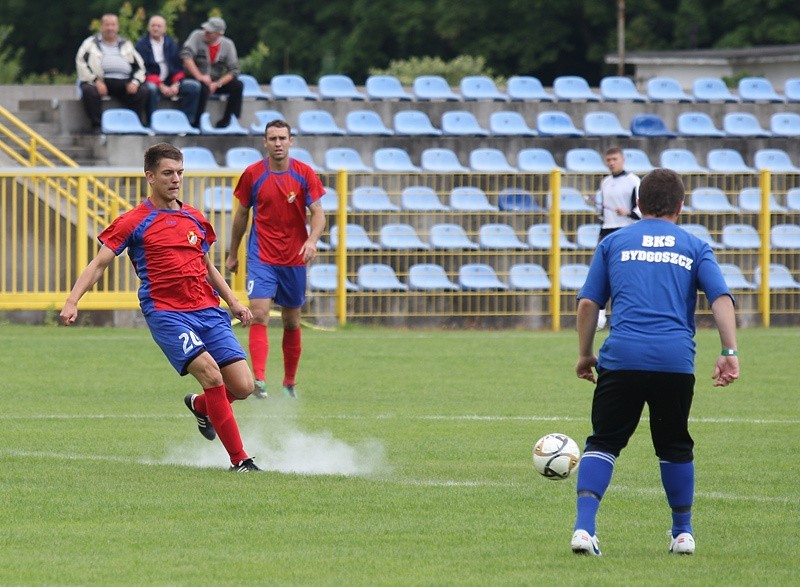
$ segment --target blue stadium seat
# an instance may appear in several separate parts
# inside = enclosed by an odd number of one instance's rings
[[[776,249],[800,250],[800,225],[784,223],[772,225],[770,232],[770,238],[771,248]]]
[[[667,77],[656,77],[648,80],[646,91],[649,100],[655,102],[692,102],[693,98],[684,91],[676,79]]]
[[[495,173],[512,173],[518,170],[509,164],[504,153],[500,149],[494,148],[478,148],[471,150],[469,158],[469,165],[472,170],[476,172]]]
[[[702,224],[690,223],[680,224],[681,228],[699,238],[708,244],[713,249],[720,249],[724,247],[721,244],[714,240],[706,226]]]
[[[423,212],[433,212],[450,211],[449,207],[442,203],[438,195],[432,188],[425,186],[410,186],[403,189],[401,193],[401,209],[408,211]]]
[[[513,187],[502,189],[498,195],[498,206],[501,211],[520,212],[543,212],[544,210],[534,198],[532,193],[524,189]]]
[[[343,169],[352,172],[368,172],[373,171],[372,168],[364,164],[359,153],[355,149],[347,147],[329,148],[325,153],[325,168],[330,171],[336,171]]]
[[[744,275],[740,267],[734,264],[728,263],[720,263],[719,266],[724,279],[728,287],[732,290],[752,290],[757,288],[756,284],[747,280]]]
[[[390,100],[409,101],[413,99],[412,95],[406,92],[398,78],[392,75],[370,75],[366,81],[366,94],[370,100]]]
[[[800,284],[794,278],[790,270],[786,265],[778,263],[770,263],[769,268],[769,286],[770,290],[800,289]],[[761,271],[759,265],[754,270],[755,286],[758,287],[761,281]]]
[[[392,130],[386,127],[378,113],[371,110],[352,110],[347,113],[345,126],[348,133],[354,135],[366,135],[389,136],[395,134]]]
[[[323,211],[328,212],[337,212],[339,207],[339,195],[335,189],[330,187],[324,186],[325,192],[320,200]],[[347,210],[349,211],[351,207],[347,206]]]
[[[608,169],[601,154],[593,148],[574,148],[567,151],[565,157],[565,165],[568,172],[593,173],[607,173]]]
[[[542,148],[528,148],[520,151],[517,157],[517,165],[520,171],[532,173],[549,173],[554,170],[564,171],[563,168],[557,165],[552,154],[548,149]]]
[[[338,286],[338,270],[336,264],[314,264],[309,267],[308,274],[308,283],[310,291],[336,292]],[[346,291],[354,292],[358,291],[358,287],[349,280],[345,278],[345,287]]]
[[[441,127],[444,135],[477,136],[489,136],[488,130],[481,127],[478,122],[474,114],[468,111],[447,111],[442,114],[441,121]]]
[[[746,112],[729,112],[724,115],[723,124],[723,129],[729,136],[746,137],[768,137],[772,134],[767,130],[762,128],[757,118],[753,114]]]
[[[631,131],[633,136],[654,137],[666,137],[673,138],[678,135],[668,129],[663,119],[658,114],[637,114],[631,120]]]
[[[455,291],[459,290],[459,286],[452,282],[447,275],[443,267],[437,264],[427,263],[413,264],[409,269],[408,276],[408,285],[410,290],[419,291]]]
[[[228,186],[215,186],[206,188],[205,187],[203,201],[203,210],[206,212],[220,212],[224,211],[229,212],[233,210],[233,189]]]
[[[491,134],[497,136],[535,136],[538,134],[535,130],[530,128],[521,113],[510,111],[497,111],[491,113],[489,121],[489,129]]]
[[[231,119],[228,125],[224,127],[216,127],[212,124],[209,112],[203,112],[200,117],[200,132],[204,135],[236,135],[240,136],[249,134],[249,130],[241,126],[236,116],[232,114]]]
[[[530,76],[512,76],[508,81],[508,85],[507,89],[509,97],[512,101],[532,101],[551,102],[555,101],[555,97],[550,93],[545,90],[538,78]]]
[[[155,134],[168,135],[200,135],[199,129],[192,127],[185,113],[180,110],[174,109],[157,109],[151,114],[150,127]]]
[[[387,193],[383,188],[376,186],[358,186],[353,189],[351,195],[351,200],[352,206],[355,211],[368,212],[377,212],[398,211],[401,209],[392,202]]]
[[[578,129],[574,124],[568,113],[560,111],[547,111],[541,112],[537,115],[537,131],[542,136],[563,136],[580,137],[584,136],[584,132]]]
[[[263,160],[265,158],[260,151],[252,147],[231,147],[226,151],[225,158],[225,166],[227,167],[243,169],[256,162]]]
[[[380,250],[380,246],[371,240],[363,227],[357,224],[346,224],[346,250]],[[332,248],[338,248],[339,240],[339,228],[337,224],[330,228],[330,240]]]
[[[289,152],[289,156],[310,166],[314,171],[319,172],[324,170],[317,164],[308,150],[298,147],[290,147]]]
[[[507,290],[508,286],[500,280],[494,270],[490,265],[481,263],[469,263],[462,266],[459,270],[459,284],[463,290],[472,291],[501,290]]]
[[[415,78],[413,84],[413,91],[415,98],[419,101],[434,101],[438,100],[451,101],[460,101],[460,96],[452,91],[444,77],[437,75],[423,75]]]
[[[580,191],[574,187],[566,186],[562,186],[560,192],[560,209],[562,213],[597,213],[597,208],[588,204]],[[552,205],[552,193],[547,193],[547,204],[549,210]]]
[[[509,285],[512,290],[523,291],[549,290],[551,287],[551,282],[545,270],[541,265],[530,263],[512,265],[509,270]]]
[[[354,83],[350,77],[342,74],[331,74],[321,76],[318,81],[318,91],[321,99],[326,100],[331,100],[340,99],[361,101],[366,99],[366,96],[356,88]]]
[[[430,245],[421,240],[413,226],[405,223],[387,223],[380,228],[379,235],[380,246],[385,250],[401,250],[405,251],[414,250],[418,251],[430,249]]]
[[[589,223],[578,226],[576,233],[576,243],[578,248],[583,249],[595,249],[599,241],[599,235],[601,227],[600,223]]]
[[[478,244],[470,240],[464,228],[457,224],[444,223],[432,225],[429,231],[429,241],[434,250],[479,250]]]
[[[662,151],[660,155],[660,166],[666,168],[671,169],[679,173],[698,173],[707,172],[708,168],[701,166],[692,152],[687,149],[681,148],[670,148]]]
[[[265,132],[266,125],[270,122],[276,119],[285,121],[284,115],[280,112],[276,110],[258,110],[253,113],[256,121],[250,125],[249,129],[251,134],[263,136]],[[294,129],[292,129],[293,135],[294,133]]]
[[[558,101],[587,101],[591,102],[600,101],[601,96],[592,91],[587,81],[583,77],[577,76],[571,76],[560,76],[556,77],[553,83],[553,89],[555,96]]]
[[[643,102],[647,102],[647,97],[639,92],[634,83],[630,78],[622,76],[607,76],[601,79],[600,86],[600,95],[604,101],[622,101]]]
[[[126,108],[114,108],[103,111],[101,118],[101,132],[105,134],[125,134],[146,135],[150,136],[155,134],[152,130],[144,126],[135,112]]]
[[[636,148],[624,148],[623,153],[625,161],[624,167],[626,171],[639,174],[642,173],[647,173],[655,168],[650,161],[648,155],[644,150]]]
[[[632,133],[623,127],[615,113],[604,111],[587,112],[584,117],[584,131],[587,136],[601,136],[630,137]]]
[[[773,172],[784,173],[800,173],[800,169],[793,164],[788,153],[784,150],[780,149],[758,149],[754,156],[754,166],[759,171],[767,169]]]
[[[800,78],[792,78],[786,80],[784,86],[784,94],[787,101],[791,103],[796,102],[800,102]]]
[[[303,110],[298,115],[298,133],[309,135],[346,135],[346,130],[338,126],[331,113],[325,110]]]
[[[786,195],[786,199],[787,207],[789,211],[795,213],[800,212],[800,188],[792,188],[787,191]]]
[[[703,112],[684,112],[679,114],[677,121],[677,130],[679,136],[705,137],[724,137],[726,133],[716,127],[713,121],[709,115]]]
[[[702,187],[693,189],[691,193],[690,203],[694,212],[721,213],[736,213],[741,212],[739,208],[732,205],[725,194],[721,189],[714,187]]]
[[[760,213],[762,208],[761,203],[761,190],[757,187],[748,187],[741,190],[738,197],[738,206],[742,211],[747,212]],[[770,193],[768,199],[770,213],[784,213],[788,212],[786,207],[779,205],[774,195]]]
[[[552,229],[549,223],[532,224],[527,231],[527,241],[531,248],[542,250],[550,250],[552,247]],[[573,250],[577,249],[577,245],[569,240],[562,229],[559,232],[559,248],[562,250]]]
[[[774,89],[770,81],[763,77],[746,77],[739,80],[738,87],[738,91],[741,101],[746,102],[763,102],[780,103],[785,101],[784,97],[779,95]]]
[[[394,113],[394,129],[396,134],[400,135],[423,136],[438,136],[442,135],[442,131],[434,127],[429,117],[425,112],[413,110],[405,110]]]
[[[188,146],[181,148],[184,158],[184,168],[188,170],[191,169],[214,169],[220,167],[214,156],[213,152],[206,147],[200,146]]]
[[[455,152],[450,149],[444,148],[428,148],[423,151],[421,155],[421,166],[424,171],[443,173],[469,172],[468,168],[461,165]]]
[[[359,288],[365,291],[407,291],[408,287],[404,284],[400,282],[393,268],[387,264],[375,263],[363,264],[358,268],[356,281]]]
[[[466,101],[485,100],[500,101],[508,101],[508,95],[498,90],[493,80],[487,76],[483,75],[464,76],[460,83],[460,89],[462,97]]]
[[[488,223],[481,226],[479,230],[478,239],[480,248],[486,250],[526,250],[530,248],[529,246],[518,238],[514,230],[510,225],[501,223]]]
[[[484,191],[477,187],[465,186],[453,188],[450,194],[449,200],[451,209],[464,212],[497,212],[498,208],[490,203]]]
[[[721,241],[724,247],[731,249],[759,249],[761,244],[760,238],[756,229],[749,224],[733,223],[722,226]]]
[[[373,163],[376,171],[391,172],[416,172],[421,171],[421,168],[413,164],[408,153],[405,149],[392,147],[376,149],[373,155]]]
[[[707,154],[707,165],[710,171],[724,173],[750,173],[755,172],[755,169],[746,165],[740,153],[733,149],[725,148],[711,149]]]
[[[800,137],[800,114],[793,112],[781,112],[772,115],[770,121],[770,130],[774,136],[789,137]]]
[[[275,99],[295,99],[318,100],[320,95],[310,90],[304,78],[296,74],[279,74],[272,77],[270,83],[270,88],[272,95]]]
[[[252,98],[258,100],[267,100],[271,99],[271,95],[269,93],[262,90],[257,79],[253,75],[239,73],[238,78],[241,81],[243,85],[243,89],[242,98]]]
[[[731,93],[724,81],[721,78],[709,77],[696,78],[693,84],[693,95],[696,102],[714,102],[735,103],[739,102],[738,97]]]
[[[589,273],[589,266],[585,264],[566,264],[561,266],[560,273],[560,282],[562,290],[580,290],[583,286]]]

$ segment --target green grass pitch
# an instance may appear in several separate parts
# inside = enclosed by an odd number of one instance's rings
[[[691,429],[696,442],[697,486],[694,521],[698,552],[690,558],[667,555],[670,518],[645,420],[620,458],[597,522],[602,558],[574,557],[569,548],[573,520],[575,478],[555,482],[540,477],[531,466],[532,443],[545,432],[566,432],[582,446],[588,432],[592,385],[573,376],[577,342],[575,332],[422,331],[348,327],[332,332],[306,330],[298,384],[299,402],[278,397],[235,403],[246,447],[267,472],[245,476],[226,472],[226,457],[218,442],[208,443],[199,434],[181,398],[196,386],[173,372],[145,329],[34,327],[0,324],[1,410],[0,417],[0,585],[714,585],[796,585],[800,550],[800,405],[796,372],[800,335],[798,329],[751,329],[739,331],[742,379],[727,389],[712,388],[710,375],[720,341],[713,329],[698,332],[697,384]],[[280,325],[272,325],[268,388],[278,392],[281,372]]]

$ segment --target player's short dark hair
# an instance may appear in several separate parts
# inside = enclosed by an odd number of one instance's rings
[[[162,159],[171,159],[177,161],[182,162],[184,158],[180,149],[169,143],[163,142],[152,145],[146,150],[144,156],[144,172],[155,172]]]
[[[659,168],[650,172],[643,178],[639,187],[638,198],[638,204],[642,213],[657,217],[671,216],[678,213],[685,196],[685,188],[679,174],[672,170],[663,168]]]
[[[291,135],[291,127],[285,120],[279,119],[274,119],[266,124],[265,129],[265,136],[269,128],[286,128],[288,131],[290,137]]]
[[[609,156],[618,154],[620,155],[624,155],[624,154],[621,148],[614,146],[612,146],[605,150],[604,154],[604,158]]]

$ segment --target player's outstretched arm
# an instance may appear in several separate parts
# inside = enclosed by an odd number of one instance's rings
[[[577,326],[579,341],[579,357],[575,367],[576,375],[580,378],[585,379],[593,383],[597,382],[593,368],[597,365],[597,358],[594,352],[593,347],[600,307],[597,303],[587,298],[583,298],[578,301],[577,316]]]
[[[207,269],[207,279],[210,285],[215,289],[222,299],[226,302],[234,316],[239,319],[243,326],[247,326],[252,320],[252,312],[248,307],[240,303],[231,289],[220,273],[213,264],[208,254],[205,254],[204,259]]]
[[[241,242],[246,230],[250,212],[249,208],[243,206],[237,202],[236,209],[233,216],[231,230],[231,238],[225,263],[226,269],[231,272],[236,273],[239,265],[238,256],[238,252]]]
[[[735,311],[733,301],[729,295],[721,295],[712,303],[711,308],[720,337],[722,349],[734,352],[737,348]],[[739,364],[738,355],[730,354],[721,354],[717,359],[712,377],[715,386],[727,386],[739,378]]]
[[[103,244],[95,257],[86,267],[76,281],[60,313],[60,319],[64,325],[69,325],[74,323],[78,314],[77,305],[82,296],[100,279],[108,266],[114,259],[116,255],[112,250]]]
[[[310,216],[310,228],[309,235],[299,253],[302,258],[304,263],[308,263],[315,258],[317,251],[317,244],[325,227],[326,222],[324,213],[320,201],[318,200],[309,206]]]

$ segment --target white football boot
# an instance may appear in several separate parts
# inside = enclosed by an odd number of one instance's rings
[[[571,545],[573,553],[583,555],[600,556],[601,552],[599,548],[598,540],[596,536],[592,536],[585,530],[577,529],[572,536]]]
[[[695,541],[693,535],[687,532],[681,533],[672,539],[671,531],[667,531],[671,539],[669,551],[672,554],[692,555],[695,551]]]

